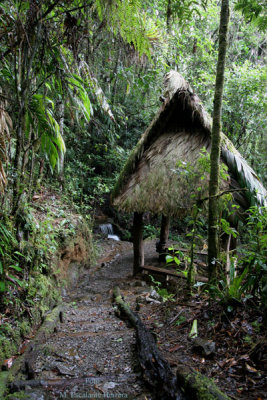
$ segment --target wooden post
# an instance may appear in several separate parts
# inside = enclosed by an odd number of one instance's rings
[[[135,275],[140,272],[141,268],[144,264],[144,253],[143,232],[143,213],[140,213],[134,212],[133,229],[133,240],[134,256],[133,275]]]
[[[169,235],[170,219],[170,218],[171,217],[162,215],[161,225],[160,238],[160,243],[165,244],[166,246],[168,239]]]
[[[158,244],[157,245],[157,252],[159,252],[159,260],[161,261],[165,261],[165,255],[163,254],[161,255],[164,251],[168,241],[169,233],[170,222],[170,218],[171,217],[162,215],[161,226],[160,236],[160,240]]]

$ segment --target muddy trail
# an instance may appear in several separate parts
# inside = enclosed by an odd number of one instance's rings
[[[112,290],[117,284],[128,297],[134,297],[151,289],[143,282],[131,278],[133,253],[131,244],[126,242],[115,242],[108,239],[101,248],[104,252],[93,269],[83,272],[78,281],[63,297],[63,308],[60,314],[60,320],[53,332],[47,339],[36,342],[26,358],[26,368],[23,376],[16,377],[12,388],[17,392],[24,392],[29,400],[75,399],[97,399],[104,398],[151,399],[150,395],[142,381],[135,354],[135,331],[118,318],[115,314],[112,302]],[[14,393],[13,399],[21,398]]]

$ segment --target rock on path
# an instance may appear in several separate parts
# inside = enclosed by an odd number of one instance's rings
[[[45,343],[41,342],[37,344],[38,349],[34,349],[36,356],[31,362],[29,379],[30,377],[33,386],[25,385],[25,391],[29,400],[80,399],[147,399],[151,398],[141,379],[135,354],[135,332],[122,321],[116,317],[112,303],[112,290],[117,284],[128,295],[133,296],[133,290],[127,292],[133,281],[130,277],[132,268],[132,247],[130,243],[116,242],[109,241],[107,247],[110,251],[104,255],[93,269],[83,273],[76,285],[64,298],[64,310],[62,322],[58,324],[56,330]],[[135,294],[139,294],[149,288],[135,287]],[[14,399],[18,398],[15,394]]]

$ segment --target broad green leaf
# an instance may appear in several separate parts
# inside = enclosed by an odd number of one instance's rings
[[[0,292],[3,293],[5,291],[6,287],[5,282],[1,281],[0,282]]]
[[[167,255],[166,258],[166,262],[169,263],[173,262],[174,259],[173,256]]]

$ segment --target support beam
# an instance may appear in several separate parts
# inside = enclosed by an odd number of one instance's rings
[[[144,253],[143,232],[143,213],[140,213],[134,212],[133,229],[133,242],[134,256],[133,275],[135,275],[141,271],[141,268],[144,264]]]
[[[169,233],[170,222],[170,218],[171,217],[162,215],[161,225],[160,236],[160,240],[158,244],[157,242],[157,251],[159,254],[159,260],[161,261],[165,261],[165,254],[160,254],[164,252],[168,241]]]

